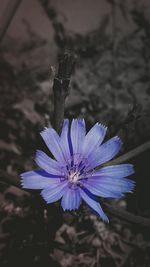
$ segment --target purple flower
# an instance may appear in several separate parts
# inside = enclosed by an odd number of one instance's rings
[[[96,123],[86,135],[86,131],[84,119],[73,119],[70,128],[69,125],[69,120],[65,119],[60,137],[53,128],[46,128],[41,134],[42,137],[45,143],[53,155],[55,159],[52,159],[39,149],[36,154],[35,160],[37,164],[41,169],[26,172],[21,175],[22,188],[33,189],[42,189],[41,194],[42,196],[48,204],[61,199],[61,205],[64,210],[71,210],[78,209],[82,199],[105,221],[109,220],[103,211],[98,201],[97,197],[110,198],[119,198],[123,197],[125,192],[131,192],[134,187],[134,181],[124,178],[134,173],[133,165],[129,164],[122,164],[103,167],[96,169],[95,168],[102,164],[107,162],[113,158],[119,151],[122,145],[121,140],[116,136],[102,144],[106,133],[107,128],[101,124]]]

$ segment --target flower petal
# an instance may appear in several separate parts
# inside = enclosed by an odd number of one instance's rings
[[[81,189],[78,190],[80,190],[80,194],[82,198],[93,210],[97,212],[102,219],[104,221],[109,222],[108,218],[104,212],[103,211],[99,203],[95,201],[91,198]]]
[[[85,123],[84,119],[74,119],[72,120],[71,129],[71,139],[73,150],[73,154],[81,154],[82,150],[82,147],[85,136],[86,131],[85,127]]]
[[[61,175],[61,169],[59,163],[56,161],[47,156],[43,151],[37,150],[36,154],[35,161],[38,166],[43,169],[47,172],[54,175]]]
[[[61,143],[64,153],[66,161],[68,161],[70,159],[71,155],[71,149],[73,148],[70,148],[70,144],[68,139],[69,137],[69,120],[67,119],[65,119],[64,122],[60,138],[61,139]]]
[[[64,163],[65,162],[65,158],[63,150],[61,146],[61,140],[59,136],[53,128],[46,128],[45,130],[41,132],[41,135],[44,141],[49,149],[52,153],[56,160],[60,162],[60,163]]]
[[[60,179],[59,182],[51,184],[50,186],[46,188],[41,191],[41,195],[48,204],[56,201],[60,199],[64,194],[66,190],[65,190],[68,185],[68,181],[60,182]]]
[[[96,123],[90,130],[85,137],[83,145],[83,151],[82,149],[83,155],[85,155],[87,157],[92,152],[101,144],[104,139],[107,129],[108,128],[102,125],[103,124]]]
[[[66,190],[62,198],[61,205],[64,211],[65,210],[73,210],[78,209],[80,204],[81,200],[80,194],[78,189],[76,189],[66,188]]]
[[[35,171],[30,171],[22,173],[21,176],[21,183],[23,188],[32,189],[42,189],[54,183],[60,182],[60,178],[56,178],[57,177],[59,176],[54,176],[49,174],[43,170],[33,170]],[[54,177],[56,179],[50,179]]]
[[[107,176],[117,178],[121,178],[126,177],[133,174],[134,172],[134,166],[131,164],[118,164],[120,165],[115,165],[104,167],[103,167],[100,169],[94,172],[93,177],[97,176],[101,177],[103,176]]]
[[[119,179],[121,178],[108,177],[104,176],[105,177],[100,177],[96,176],[98,177],[93,177],[89,178],[83,182],[84,187],[90,191],[93,194],[97,196],[111,198],[118,198],[123,197],[125,192],[132,192],[133,189],[135,185],[134,181],[124,178]]]
[[[121,149],[122,143],[119,137],[115,136],[103,144],[89,155],[88,159],[89,163],[89,169],[91,168],[95,168],[95,167],[112,159],[119,151]]]

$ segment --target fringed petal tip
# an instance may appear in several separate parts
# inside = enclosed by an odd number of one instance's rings
[[[20,176],[20,184],[22,188],[25,188],[24,179],[25,173],[21,173]]]
[[[21,179],[20,180],[20,184],[22,188],[25,188],[24,182],[22,177],[21,176],[20,174]]]
[[[85,122],[84,118],[78,118],[76,119],[72,119],[72,123],[76,122],[80,125],[83,125],[85,128]]]
[[[100,222],[101,220],[104,224],[105,223],[109,224],[110,221],[106,214],[106,213],[103,212],[103,216],[102,216],[88,205],[87,206],[90,210],[92,214],[97,216],[98,218],[99,220],[100,218]],[[86,203],[85,204],[86,206]]]
[[[123,192],[124,193],[133,193],[135,189],[136,183],[136,182],[130,179],[125,178],[122,180],[124,180],[126,184],[124,189]]]
[[[74,211],[78,210],[78,207],[74,208],[66,208],[61,206],[64,212],[65,211]]]
[[[25,173],[27,172],[25,172],[20,174],[19,175],[21,179],[21,182],[23,178]]]
[[[44,140],[45,134],[47,136],[49,133],[49,131],[55,131],[53,127],[44,127],[44,128],[40,133],[41,136]]]
[[[83,125],[85,128],[85,122],[84,118],[73,118],[71,122],[73,125],[73,123],[77,123]]]
[[[109,223],[109,219],[106,214],[107,213],[102,212],[104,213],[101,215],[97,212],[94,210],[88,205],[88,206],[93,213],[94,214],[96,214],[99,218],[99,219],[105,223]]]
[[[105,131],[109,128],[105,125],[101,123],[98,122],[95,124],[103,128],[104,128]]]
[[[29,171],[27,171],[20,174],[21,179],[25,178],[24,177],[28,176]]]
[[[130,187],[129,191],[126,191],[129,193],[133,193],[135,190],[136,186],[136,182],[128,179],[130,182]]]
[[[40,133],[41,136],[43,137],[44,134],[47,133],[47,132],[49,128],[48,127],[44,127],[44,128]]]
[[[106,223],[109,223],[109,220],[106,214],[103,214],[106,216],[103,216],[103,218],[100,217],[101,220]]]
[[[115,140],[119,142],[122,147],[123,143],[123,142],[119,136],[115,136],[114,139]]]
[[[21,174],[20,177],[21,178],[20,181],[21,188],[26,189],[31,189],[29,188],[28,187],[25,180],[24,175],[25,174]]]
[[[85,122],[84,118],[73,118],[72,121],[74,121]]]

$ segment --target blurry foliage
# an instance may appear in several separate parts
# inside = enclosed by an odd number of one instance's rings
[[[45,12],[52,24],[54,32],[54,38],[57,49],[57,56],[65,48],[73,50],[79,56],[78,65],[72,78],[71,93],[66,104],[66,117],[71,117],[83,116],[86,120],[88,129],[93,123],[99,121],[109,126],[108,137],[118,133],[124,140],[124,152],[148,140],[150,129],[150,107],[149,103],[150,91],[150,79],[149,75],[150,61],[150,26],[144,10],[135,1],[131,11],[126,1],[106,0],[110,7],[110,11],[102,17],[98,28],[85,34],[75,33],[67,30],[54,5],[49,0],[39,0]],[[62,213],[59,209],[57,204],[51,205],[48,210],[48,217],[46,207],[36,195],[31,196],[23,195],[14,189],[2,185],[0,192],[0,246],[1,266],[42,266],[74,266],[91,267],[120,266],[125,267],[136,266],[149,266],[150,261],[149,257],[150,243],[146,233],[113,218],[109,226],[104,224],[96,216],[90,215],[82,206],[83,216],[80,210],[76,213]],[[36,149],[44,147],[38,133],[48,123],[53,110],[52,88],[53,68],[49,69],[50,62],[49,43],[36,34],[29,23],[24,20],[29,39],[24,42],[20,40],[15,40],[7,36],[0,49],[0,93],[1,97],[0,106],[0,151],[1,168],[12,174],[16,175],[25,170],[29,170],[34,167],[33,158]],[[145,156],[141,155],[139,158],[135,159],[137,188],[136,194],[126,203],[129,209],[146,216],[150,216],[149,209],[149,151]],[[117,21],[118,13],[128,25],[133,24],[130,31],[123,32]],[[122,205],[126,204],[124,200],[115,204]],[[61,249],[57,242],[62,244]]]

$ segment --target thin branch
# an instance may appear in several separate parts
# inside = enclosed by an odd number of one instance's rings
[[[68,51],[67,51],[61,55],[59,60],[59,64],[58,73],[55,77],[54,80],[53,88],[54,96],[54,117],[53,124],[54,122],[54,127],[58,133],[59,133],[62,127],[63,122],[64,118],[65,102],[67,95],[68,97],[69,92],[69,88],[70,78],[74,67],[75,61],[75,57]]]
[[[10,0],[7,7],[1,20],[0,27],[0,42],[2,41],[12,20],[22,0]]]
[[[108,162],[109,163],[104,164],[105,166],[109,165],[118,164],[128,161],[134,158],[144,152],[150,149],[150,141],[148,141],[143,144],[134,149],[119,157],[115,159]]]

